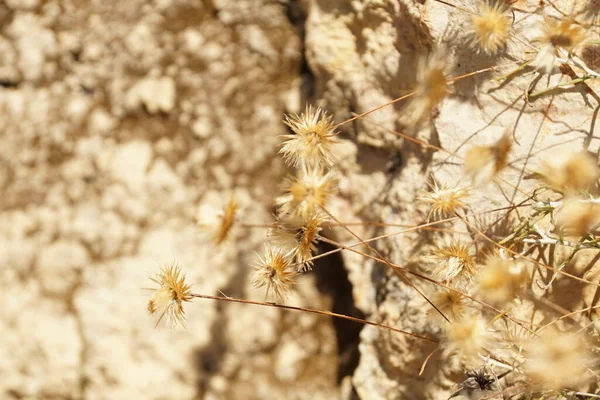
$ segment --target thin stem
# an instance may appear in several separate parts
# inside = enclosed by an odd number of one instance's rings
[[[574,279],[583,283],[590,284],[595,286],[600,287],[600,284],[592,282],[569,273],[565,272],[553,267],[547,265],[535,259],[527,257],[521,257],[528,261],[532,262],[549,270],[568,277]],[[469,222],[468,222],[466,218],[459,216],[464,223],[472,229],[480,236],[485,240],[497,247],[503,249],[514,256],[521,256],[520,254],[497,242],[479,230],[479,229]]]
[[[301,307],[292,306],[268,302],[263,302],[220,296],[215,296],[192,293],[191,296],[197,298],[231,302],[277,308],[296,311],[306,312],[315,314],[324,315],[347,320],[367,325],[369,325],[406,335],[433,343],[439,343],[439,341],[435,339],[423,336],[385,325],[366,320],[332,312],[328,311]]]
[[[379,106],[341,122],[334,126],[333,129],[335,129],[343,125],[363,117],[383,108],[389,105],[391,105],[414,95],[416,92],[416,90],[405,95],[392,100],[384,104]],[[495,66],[492,66],[455,77],[448,80],[447,83],[453,83],[459,80],[472,76],[486,72],[490,71],[496,68]]]
[[[405,283],[411,287],[433,307],[447,322],[451,322],[439,308],[429,300],[425,294],[419,289],[400,271],[392,267],[392,264],[388,261],[373,247],[369,243],[365,243],[367,247],[381,259],[385,263],[389,266],[393,268],[395,272],[403,279]],[[365,242],[351,230],[345,226],[345,230],[353,236],[358,240]],[[327,214],[335,221],[339,223],[337,219],[327,210],[321,206],[321,209]]]
[[[472,15],[475,14],[471,11],[456,5],[445,1],[443,0],[433,0],[441,4],[447,5],[448,6],[459,10],[468,14]]]
[[[535,332],[505,312],[498,309],[482,301],[477,299],[470,295],[457,289],[414,271],[412,271],[404,267],[391,263],[388,261],[365,253],[329,239],[322,237],[318,239],[333,245],[338,246],[344,250],[350,251],[375,261],[390,266],[395,271],[401,271],[416,276],[416,277],[453,292],[461,295],[484,307],[489,309],[497,314],[502,314],[503,317],[520,326],[535,335]]]

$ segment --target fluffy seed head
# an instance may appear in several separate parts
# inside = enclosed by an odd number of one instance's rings
[[[524,368],[527,376],[535,382],[540,383],[544,389],[563,389],[581,383],[585,376],[586,370],[590,362],[589,346],[586,342],[584,335],[580,333],[561,332],[548,330],[544,332],[541,336],[532,338],[525,346],[527,360]]]
[[[585,202],[578,198],[567,198],[559,210],[557,217],[557,227],[562,231],[564,235],[571,236],[583,236],[589,234],[596,229],[600,222],[600,204]]]
[[[434,109],[443,99],[447,92],[447,81],[445,72],[446,68],[446,57],[440,53],[434,53],[428,57],[420,58],[417,72],[417,85],[416,92],[408,106],[406,111],[409,116],[409,123],[417,125],[424,122],[430,118],[431,113]]]
[[[449,244],[438,247],[433,250],[428,261],[434,266],[434,274],[440,277],[443,282],[449,282],[457,278],[462,278],[466,284],[471,281],[475,270],[475,259],[470,253],[470,247],[458,241],[453,241]]]
[[[556,188],[571,191],[587,190],[598,181],[600,173],[596,159],[589,153],[585,151],[579,152],[573,152],[567,151],[565,152],[557,153],[543,160],[539,167],[539,171],[542,177],[547,184]]]
[[[527,279],[527,274],[521,263],[515,261],[503,259],[499,254],[492,254],[487,258],[485,263],[478,272],[477,279],[478,290],[484,301],[494,304],[502,305],[514,299],[519,294],[520,294]]]
[[[441,219],[448,216],[452,216],[459,210],[466,208],[466,204],[463,202],[463,198],[469,196],[469,190],[466,188],[457,186],[452,188],[450,188],[444,185],[440,186],[435,182],[430,186],[432,190],[429,192],[422,193],[419,200],[430,205],[430,210],[427,219],[431,219],[432,216],[437,219]]]
[[[286,116],[285,122],[293,132],[293,134],[283,136],[286,140],[283,144],[280,152],[287,163],[295,168],[301,165],[309,167],[330,166],[334,164],[336,160],[332,148],[337,141],[331,118],[320,108],[313,109],[312,106],[307,106],[304,113],[299,115]]]
[[[169,265],[164,267],[150,279],[159,286],[155,289],[151,289],[154,293],[148,303],[148,311],[152,314],[159,312],[160,314],[157,324],[166,316],[167,325],[173,328],[179,323],[185,323],[185,316],[183,308],[183,301],[189,302],[192,298],[191,287],[185,283],[185,276],[178,265]]]
[[[491,4],[487,1],[482,1],[478,7],[476,12],[471,16],[471,32],[472,42],[477,49],[491,55],[495,54],[506,45],[509,36],[511,25],[506,5],[501,3]]]
[[[507,131],[494,145],[488,146],[477,146],[473,147],[466,153],[464,167],[465,172],[471,179],[475,185],[481,185],[490,181],[507,165],[507,161],[508,155],[512,147],[512,140],[510,135]]]
[[[556,50],[561,48],[569,52],[585,41],[585,32],[572,18],[566,18],[559,20],[549,18],[545,18],[542,28],[543,34],[537,41],[541,43],[541,49],[532,64],[532,65],[545,72],[550,73],[554,67],[556,59]]]
[[[431,297],[432,303],[445,315],[453,321],[463,318],[467,311],[468,304],[465,297],[458,293],[457,292],[445,289],[438,290]],[[427,314],[440,321],[442,320],[441,315],[432,308]]]
[[[491,337],[490,331],[488,329],[486,321],[476,315],[468,315],[451,323],[447,328],[446,334],[445,351],[446,355],[456,355],[462,363],[467,366],[477,360],[479,354],[483,353],[485,348],[489,345]]]
[[[320,169],[314,168],[312,169],[303,169],[300,173],[301,176],[287,179],[284,187],[285,194],[276,199],[276,205],[278,206],[280,215],[298,215],[304,218],[321,211],[321,207],[326,207],[329,199],[334,193],[338,182],[332,172],[325,174],[324,175]]]
[[[312,257],[316,250],[316,244],[318,240],[319,233],[322,228],[322,224],[328,219],[323,214],[315,213],[305,218],[298,216],[286,216],[278,220],[269,231],[268,235],[272,242],[278,245],[285,251],[293,254],[299,272],[312,269],[313,262],[307,260]]]
[[[291,259],[285,254],[281,248],[274,246],[267,246],[264,258],[260,258],[254,267],[252,282],[256,288],[260,288],[266,286],[266,298],[272,290],[279,302],[283,302],[290,292],[292,286],[295,282],[294,277],[296,273],[291,267]]]

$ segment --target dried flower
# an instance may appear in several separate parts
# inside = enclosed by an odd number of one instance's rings
[[[291,286],[295,283],[294,277],[296,273],[291,267],[291,259],[285,254],[281,248],[274,246],[267,246],[264,258],[260,258],[258,262],[254,267],[252,283],[257,288],[266,286],[267,289],[265,297],[268,297],[271,288],[279,301],[283,302],[291,290]]]
[[[549,18],[545,18],[542,28],[544,32],[538,40],[542,45],[541,49],[534,61],[532,65],[545,72],[550,73],[554,67],[556,59],[556,53],[557,49],[561,48],[569,52],[585,41],[585,34],[582,28],[571,18],[566,18],[561,20],[557,20]]]
[[[549,330],[545,332],[539,337],[532,337],[525,347],[527,359],[524,369],[529,378],[541,384],[544,389],[563,389],[581,383],[584,378],[587,366],[590,362],[590,356],[584,335],[580,333],[561,332]]]
[[[469,315],[450,323],[447,327],[446,334],[445,351],[446,355],[454,355],[458,357],[463,364],[468,365],[477,360],[479,354],[485,351],[485,348],[489,345],[491,337],[491,333],[488,329],[486,321],[476,315]]]
[[[567,198],[564,202],[559,211],[557,217],[557,227],[566,235],[582,236],[590,234],[600,223],[600,204],[585,202],[578,198]]]
[[[294,134],[282,136],[287,139],[283,144],[280,152],[287,163],[295,168],[301,165],[309,167],[330,166],[334,164],[336,159],[332,150],[332,146],[337,142],[331,117],[326,114],[320,107],[315,110],[310,106],[307,106],[304,113],[300,115],[286,116],[285,123],[290,127]]]
[[[438,290],[431,297],[432,303],[445,315],[449,317],[453,321],[460,319],[464,316],[467,310],[468,304],[464,296],[457,292],[445,289]],[[434,312],[433,308],[427,313],[440,321],[442,318],[438,312]]]
[[[478,272],[477,277],[478,290],[482,298],[486,301],[493,304],[503,304],[512,300],[521,292],[528,277],[526,271],[520,262],[510,260],[506,260],[496,253],[494,253],[487,258],[485,263]]]
[[[472,180],[475,185],[480,185],[491,181],[507,164],[508,155],[512,147],[512,140],[510,135],[507,131],[494,145],[488,146],[476,146],[471,148],[466,154],[464,166],[465,172]]]
[[[315,168],[311,169],[303,169],[299,177],[291,178],[287,178],[284,189],[285,194],[276,199],[276,204],[279,208],[279,214],[282,215],[294,214],[306,218],[316,212],[320,212],[322,207],[326,207],[328,201],[333,194],[337,185],[337,181],[332,172],[325,174],[324,175],[320,169]]]
[[[470,31],[473,45],[479,50],[491,55],[495,54],[506,45],[510,32],[511,24],[506,5],[499,2],[491,5],[489,2],[484,0],[479,5],[476,11],[471,17],[471,22],[472,26]]]
[[[552,155],[543,160],[540,166],[540,173],[547,184],[560,189],[566,189],[569,191],[586,190],[596,183],[600,175],[596,159],[589,153],[585,151],[577,152],[563,151]]]
[[[462,198],[469,196],[469,190],[466,188],[457,186],[452,188],[450,188],[444,185],[440,186],[435,182],[430,186],[433,191],[421,193],[419,200],[429,204],[430,208],[428,219],[431,219],[432,216],[438,219],[453,215],[459,210],[467,207]]]
[[[157,322],[157,326],[165,315],[167,318],[167,325],[173,328],[179,323],[185,323],[185,316],[183,308],[183,301],[189,302],[192,298],[191,287],[185,283],[185,276],[182,272],[180,267],[176,265],[169,265],[160,269],[160,272],[149,278],[159,286],[154,289],[148,289],[155,291],[148,303],[148,310],[152,315],[156,312],[160,312],[160,316]]]
[[[449,282],[458,277],[464,278],[465,283],[470,282],[475,270],[475,262],[474,258],[470,253],[470,249],[468,245],[464,245],[460,241],[456,240],[449,244],[438,247],[433,250],[428,260],[434,267],[434,274],[440,277],[443,282]]]
[[[212,204],[203,204],[199,208],[195,218],[197,226],[209,234],[210,238],[216,246],[218,246],[225,242],[230,235],[236,219],[239,208],[239,205],[233,195],[231,195],[223,210],[219,211]]]
[[[322,225],[328,219],[323,214],[315,213],[305,219],[299,216],[287,216],[277,221],[269,231],[268,235],[274,243],[281,247],[285,251],[293,254],[299,272],[312,269],[313,261],[307,261],[311,258],[316,250],[316,245]]]
[[[424,57],[419,60],[417,71],[417,86],[413,97],[407,108],[406,112],[409,116],[409,123],[417,125],[429,119],[432,111],[443,99],[447,92],[447,81],[445,72],[446,68],[446,57],[441,53],[434,53],[428,57]]]

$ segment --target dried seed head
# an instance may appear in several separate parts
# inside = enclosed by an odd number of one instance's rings
[[[433,191],[421,193],[419,200],[430,205],[430,210],[428,216],[430,220],[432,216],[437,219],[441,219],[448,216],[452,216],[459,210],[464,209],[468,206],[462,200],[469,195],[469,189],[462,187],[455,186],[457,187],[450,188],[444,185],[440,186],[435,182],[430,186]]]
[[[446,355],[456,355],[462,363],[467,366],[479,359],[478,356],[484,352],[491,340],[491,333],[488,329],[486,321],[476,315],[469,315],[450,323],[447,327],[446,334],[445,351]]]
[[[192,299],[191,286],[185,284],[185,276],[182,272],[180,267],[176,265],[169,265],[160,269],[160,272],[149,278],[159,286],[155,289],[151,289],[154,293],[148,304],[148,310],[152,315],[156,312],[160,312],[160,316],[157,322],[157,326],[165,315],[166,317],[167,325],[173,328],[179,323],[185,323],[185,316],[183,308],[183,301],[189,302]]]
[[[233,195],[231,195],[223,210],[219,211],[213,205],[207,204],[202,204],[199,208],[195,218],[197,226],[202,230],[208,234],[210,238],[216,246],[223,244],[231,234],[232,228],[234,227],[237,214],[239,209],[239,205]]]
[[[441,53],[435,53],[427,57],[420,58],[417,73],[417,87],[406,112],[409,116],[409,123],[418,125],[426,121],[430,118],[432,112],[443,99],[447,92],[447,81],[445,72],[446,68],[446,57]]]
[[[438,290],[431,297],[432,303],[445,315],[453,321],[458,320],[464,317],[467,311],[468,305],[466,298],[457,292],[445,289]],[[442,318],[440,314],[432,308],[426,313],[430,316],[441,322]]]
[[[569,198],[565,200],[558,213],[556,226],[567,236],[584,236],[593,232],[600,223],[600,204],[585,202],[578,198]]]
[[[293,134],[283,136],[286,140],[283,144],[280,152],[287,163],[295,168],[301,165],[309,167],[331,166],[335,163],[336,159],[332,150],[333,146],[337,141],[333,126],[331,117],[327,115],[321,108],[313,109],[311,106],[307,106],[304,113],[300,115],[286,116],[285,122],[293,132]]]
[[[464,245],[460,241],[456,240],[449,244],[438,247],[433,250],[428,260],[434,267],[434,274],[438,276],[443,282],[449,282],[457,278],[461,278],[464,283],[469,283],[473,276],[475,269],[475,259],[470,253],[470,249],[468,245]]]
[[[585,151],[577,152],[564,151],[553,155],[543,160],[539,168],[540,173],[547,184],[556,188],[571,191],[588,190],[591,186],[597,182],[600,175],[596,159],[589,153]]]
[[[264,258],[260,258],[255,266],[252,281],[253,285],[257,288],[266,286],[266,296],[267,298],[271,289],[280,303],[284,301],[291,291],[291,287],[295,282],[294,277],[296,273],[291,267],[291,259],[285,254],[281,248],[274,246],[267,246]]]
[[[466,154],[464,166],[465,172],[471,179],[475,185],[481,185],[490,182],[507,164],[508,155],[512,147],[512,138],[507,131],[493,146],[476,146],[471,148]]]
[[[486,260],[485,264],[482,266],[477,275],[477,281],[478,291],[483,299],[487,302],[494,304],[501,305],[513,300],[516,296],[520,294],[528,278],[527,274],[521,263],[511,260],[506,260],[497,254],[491,254]]]
[[[479,5],[476,11],[471,17],[471,40],[476,49],[490,55],[498,53],[506,44],[509,36],[511,25],[510,17],[507,12],[508,9],[506,5],[499,2],[491,5],[488,1],[484,0]]]
[[[276,204],[280,215],[297,215],[306,218],[313,214],[321,212],[321,207],[326,207],[329,200],[334,193],[337,185],[337,181],[332,171],[324,175],[320,169],[303,169],[300,173],[300,177],[289,178],[286,180],[284,188],[285,194],[276,199]]]
[[[554,67],[556,59],[556,50],[560,48],[570,52],[579,45],[584,42],[586,38],[584,30],[571,18],[566,18],[561,20],[557,20],[549,18],[545,18],[542,28],[543,32],[542,36],[538,40],[542,46],[540,51],[533,62],[532,65],[545,72],[550,73]]]
[[[299,272],[312,269],[313,262],[308,260],[312,257],[316,250],[316,244],[323,224],[328,219],[322,214],[316,213],[309,216],[305,219],[299,216],[286,216],[276,222],[273,227],[269,230],[268,235],[273,242],[279,246],[286,252],[292,252]]]
[[[542,385],[544,389],[562,389],[580,384],[585,378],[585,374],[590,361],[589,347],[582,333],[561,332],[548,330],[539,337],[532,337],[525,346],[526,354],[525,372],[530,379]]]

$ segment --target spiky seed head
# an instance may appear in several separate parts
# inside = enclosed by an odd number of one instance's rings
[[[475,146],[468,150],[465,157],[464,168],[465,172],[471,179],[474,185],[481,185],[490,182],[507,164],[508,155],[512,147],[512,138],[507,131],[494,145],[488,146]]]
[[[491,341],[491,333],[487,325],[486,321],[477,315],[469,315],[454,321],[446,326],[446,340],[444,344],[444,351],[446,355],[456,355],[463,365],[469,367],[478,359],[479,354],[482,354]]]
[[[304,218],[316,213],[320,213],[322,206],[326,208],[329,200],[335,192],[337,185],[337,180],[333,172],[329,172],[325,175],[320,168],[314,168],[310,169],[301,169],[299,177],[288,178],[285,183],[284,190],[284,194],[276,199],[276,203],[280,215],[298,215]]]
[[[549,185],[568,192],[587,190],[598,181],[600,174],[597,160],[587,151],[578,152],[564,151],[552,155],[542,160],[539,168],[539,172],[545,182]]]
[[[470,31],[472,43],[476,49],[490,55],[498,53],[506,44],[510,34],[511,24],[507,6],[499,2],[492,4],[485,0],[479,4],[476,11],[471,17],[471,29]]]
[[[430,118],[432,112],[443,99],[446,95],[447,91],[446,64],[447,62],[445,54],[438,52],[427,57],[423,57],[419,61],[417,72],[417,86],[414,94],[408,106],[406,112],[409,116],[409,123],[418,125],[424,122]]]
[[[470,251],[470,246],[464,244],[457,239],[447,244],[434,248],[432,251],[428,261],[434,266],[434,274],[438,276],[443,282],[449,282],[457,278],[461,278],[465,283],[469,283],[472,279],[475,269],[475,260]]]
[[[316,251],[316,246],[323,223],[327,222],[327,217],[320,213],[314,213],[306,218],[296,215],[290,215],[280,218],[269,231],[268,235],[274,243],[282,247],[287,252],[291,252],[297,265],[297,270],[301,272],[312,269],[313,262],[309,260]]]
[[[195,217],[196,224],[199,229],[204,232],[209,239],[217,246],[222,245],[229,238],[234,227],[238,212],[240,207],[233,194],[231,195],[224,207],[220,210],[215,206],[211,204],[203,204],[199,207]]]
[[[294,134],[282,136],[287,140],[283,143],[280,152],[287,163],[295,168],[301,165],[309,167],[331,166],[335,163],[336,159],[332,148],[337,142],[331,116],[329,116],[320,108],[313,109],[309,104],[301,115],[296,115],[286,116],[284,123],[289,126]]]
[[[543,34],[537,40],[541,45],[541,50],[531,64],[544,72],[550,73],[554,67],[556,59],[556,50],[560,48],[570,52],[586,40],[585,31],[572,18],[564,18],[560,20],[556,20],[551,18],[545,18],[542,27]]]
[[[283,302],[290,293],[292,287],[295,283],[295,278],[296,272],[291,266],[291,259],[286,255],[282,249],[276,246],[270,245],[266,247],[264,258],[260,258],[255,265],[252,280],[253,285],[257,288],[266,287],[266,298],[272,290],[278,301]]]
[[[561,230],[564,235],[571,236],[584,236],[590,234],[597,228],[600,223],[600,204],[587,202],[582,199],[574,197],[569,197],[564,202],[558,212],[556,222],[556,226]]]
[[[148,303],[148,310],[151,314],[160,313],[157,326],[166,315],[166,322],[169,327],[174,328],[177,324],[185,322],[185,315],[183,307],[183,302],[188,302],[192,300],[191,286],[185,283],[185,276],[180,267],[174,264],[171,264],[164,267],[157,273],[150,278],[158,287],[151,289],[154,293]]]
[[[453,187],[449,187],[444,185],[438,185],[435,181],[430,186],[432,191],[428,192],[423,192],[419,198],[419,200],[429,205],[430,209],[428,216],[429,221],[433,216],[437,219],[441,219],[445,217],[452,216],[459,210],[465,209],[467,206],[462,200],[470,194],[467,188],[457,186]]]
[[[560,332],[556,330],[547,330],[537,337],[532,337],[525,346],[526,360],[524,367],[526,375],[535,382],[541,384],[544,389],[562,389],[580,384],[585,379],[586,371],[591,359],[589,349],[590,347],[583,333],[567,332]]]
[[[497,305],[502,305],[512,300],[521,293],[528,278],[526,271],[521,262],[503,259],[499,254],[495,253],[488,256],[484,264],[477,273],[477,284],[478,292],[485,301]]]
[[[468,304],[467,299],[459,293],[457,292],[445,289],[440,289],[431,296],[432,303],[445,315],[452,321],[460,319],[466,315]],[[426,313],[442,323],[442,316],[432,308]]]

